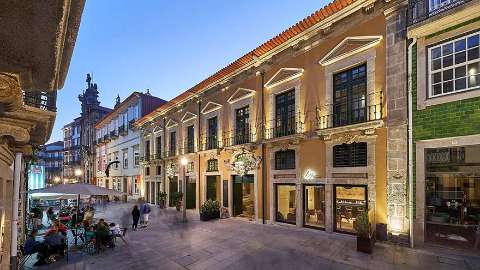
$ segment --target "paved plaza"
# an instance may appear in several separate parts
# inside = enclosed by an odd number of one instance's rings
[[[286,225],[262,225],[234,218],[205,222],[200,222],[193,212],[189,213],[189,223],[180,223],[181,213],[171,209],[163,210],[155,208],[152,212],[150,227],[127,233],[127,245],[119,241],[117,247],[105,251],[93,256],[80,252],[71,252],[68,261],[64,260],[37,269],[113,269],[117,270],[128,269],[300,269],[474,269],[480,269],[480,256],[440,249],[411,249],[387,244],[377,243],[373,254],[369,255],[356,252],[356,240],[352,235],[332,234],[310,229],[301,229]],[[121,216],[129,212],[132,204],[112,204],[104,211],[98,211],[97,217],[104,217],[109,222],[120,222]]]

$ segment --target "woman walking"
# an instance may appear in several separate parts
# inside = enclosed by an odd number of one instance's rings
[[[133,220],[132,229],[133,230],[135,231],[137,229],[138,223],[140,216],[140,212],[137,205],[135,205],[131,213],[132,215]]]

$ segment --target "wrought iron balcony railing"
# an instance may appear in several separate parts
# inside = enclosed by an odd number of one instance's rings
[[[265,129],[265,139],[270,139],[299,134],[303,133],[304,127],[304,122],[300,121],[300,117],[290,117],[288,118],[281,118],[270,121],[268,126]]]
[[[326,129],[363,123],[382,119],[383,115],[382,111],[383,107],[383,95],[381,91],[354,99],[352,99],[348,102],[332,104],[325,108],[323,112],[317,108],[317,129]]]
[[[129,129],[133,130],[134,128],[135,119],[133,119],[129,121],[128,126]]]
[[[111,139],[115,139],[118,138],[118,134],[116,130],[110,132],[110,137]]]
[[[122,125],[118,127],[118,131],[119,135],[124,136],[128,134],[128,129],[125,128],[125,125]]]
[[[256,132],[252,131],[249,126],[248,128],[244,128],[232,130],[228,132],[225,132],[223,136],[223,146],[226,147],[237,145],[245,144],[254,142],[256,138]]]
[[[191,139],[186,139],[183,144],[184,147],[183,148],[180,152],[184,154],[188,153],[192,153],[196,152],[195,141]]]
[[[220,147],[221,147],[221,143],[218,137],[219,136],[209,136],[204,134],[204,135],[201,136],[201,149],[202,151],[216,149]]]
[[[105,136],[104,134],[103,140],[104,138],[104,142],[106,142],[110,141],[110,137],[107,133]]]
[[[471,0],[409,0],[408,15],[408,24],[413,25],[429,18],[456,7],[461,5],[470,1]]]
[[[56,102],[57,92],[55,91],[48,92],[42,91],[23,91],[23,96],[24,104],[28,106],[34,107],[47,111],[56,112]]]

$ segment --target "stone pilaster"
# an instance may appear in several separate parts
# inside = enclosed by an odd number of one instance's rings
[[[408,202],[407,197],[408,183],[407,134],[408,130],[407,121],[407,73],[406,50],[406,40],[407,10],[405,5],[400,4],[385,12],[386,20],[386,82],[387,126],[387,205],[388,231],[401,234],[408,234],[409,229],[408,214]]]

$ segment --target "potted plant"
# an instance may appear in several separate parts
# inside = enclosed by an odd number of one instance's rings
[[[167,193],[162,191],[157,194],[157,201],[159,202],[159,206],[162,210],[163,209],[166,207],[166,201]]]
[[[220,205],[218,201],[214,200],[207,200],[201,205],[200,210],[200,220],[203,221],[207,221],[212,219],[216,219],[220,217]]]
[[[180,192],[175,192],[173,193],[172,194],[172,204],[175,205],[177,211],[180,211],[182,203],[183,194]]]
[[[370,228],[370,224],[368,218],[368,214],[365,210],[365,212],[361,213],[356,219],[354,226],[357,233],[357,251],[363,252],[368,254],[372,253],[373,245],[373,241]]]

